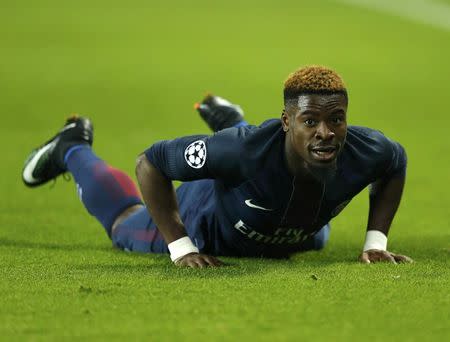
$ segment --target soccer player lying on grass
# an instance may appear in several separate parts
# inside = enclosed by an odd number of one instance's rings
[[[284,85],[284,108],[281,119],[268,120],[259,126],[246,125],[241,108],[218,97],[209,96],[196,106],[201,116],[215,132],[212,136],[204,135],[190,136],[156,143],[138,157],[136,172],[145,206],[137,188],[126,174],[109,166],[92,152],[93,128],[88,118],[71,117],[57,135],[33,151],[25,163],[23,178],[25,184],[32,187],[40,185],[65,172],[70,172],[75,178],[79,195],[87,210],[100,221],[115,246],[123,250],[153,253],[168,253],[176,265],[194,267],[217,266],[223,264],[215,256],[265,257],[282,258],[296,252],[323,249],[328,239],[330,228],[329,223],[361,190],[370,185],[370,206],[365,245],[358,260],[365,263],[388,261],[393,263],[412,261],[408,257],[387,251],[387,235],[400,201],[405,180],[406,156],[403,147],[378,131],[363,127],[347,126],[346,117],[348,100],[346,88],[339,75],[327,68],[313,66],[300,69],[289,76]],[[186,181],[175,191],[171,180]]]

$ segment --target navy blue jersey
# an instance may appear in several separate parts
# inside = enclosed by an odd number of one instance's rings
[[[145,151],[148,160],[170,180],[190,181],[201,179],[214,179],[214,203],[207,219],[210,223],[209,232],[221,246],[222,250],[227,249],[234,255],[257,255],[274,256],[287,255],[296,251],[303,241],[316,233],[344,208],[354,196],[372,182],[404,174],[406,169],[406,155],[401,145],[385,137],[381,132],[363,127],[349,126],[345,143],[337,161],[337,170],[334,176],[325,182],[321,188],[311,193],[307,183],[290,174],[286,164],[284,147],[285,135],[280,120],[269,120],[258,126],[249,126],[225,129],[211,136],[201,135],[184,137],[168,141],[158,142]],[[301,197],[308,192],[308,198]]]

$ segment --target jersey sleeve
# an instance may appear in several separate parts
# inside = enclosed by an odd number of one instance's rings
[[[231,128],[222,131],[211,136],[205,135],[198,135],[181,137],[173,140],[166,140],[157,142],[144,152],[148,160],[167,178],[172,180],[187,181],[202,179],[220,179],[226,182],[231,182],[236,180],[242,178],[239,154],[239,136],[237,128]]]
[[[392,150],[391,159],[388,167],[386,171],[386,175],[385,176],[389,178],[399,176],[405,176],[406,172],[407,162],[407,156],[405,150],[402,145],[392,140],[388,139],[390,141]]]
[[[380,149],[382,152],[380,156],[379,174],[378,179],[389,179],[393,177],[401,176],[405,176],[406,172],[407,162],[407,156],[405,150],[401,144],[390,139],[380,132],[376,132],[378,133],[378,142],[380,145]]]
[[[379,131],[365,127],[357,126],[349,126],[346,143],[345,158],[351,167],[355,175],[359,174],[370,183],[380,180],[388,180],[393,177],[404,176],[406,172],[407,162],[407,158],[405,150],[398,142],[392,140]]]

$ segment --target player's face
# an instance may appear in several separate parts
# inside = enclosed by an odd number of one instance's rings
[[[347,108],[347,101],[345,96],[341,94],[324,95],[316,94],[298,96],[298,102],[294,105],[288,105],[285,110],[282,117],[283,127],[286,132],[286,137],[289,148],[309,166],[323,168],[334,167],[336,164],[336,159],[344,144],[347,130],[346,116]]]

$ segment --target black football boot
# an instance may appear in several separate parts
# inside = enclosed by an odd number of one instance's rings
[[[233,126],[244,120],[244,113],[240,106],[232,103],[220,97],[209,94],[205,97],[201,103],[196,103],[194,108],[197,110],[202,118],[214,132],[216,132]]]
[[[68,118],[65,124],[57,134],[46,142],[32,151],[26,160],[24,166],[22,173],[22,178],[25,184],[30,187],[35,187],[43,184],[67,171],[64,162],[64,156],[66,151],[72,146],[85,144],[91,146],[93,142],[93,126],[89,119],[75,115]]]

